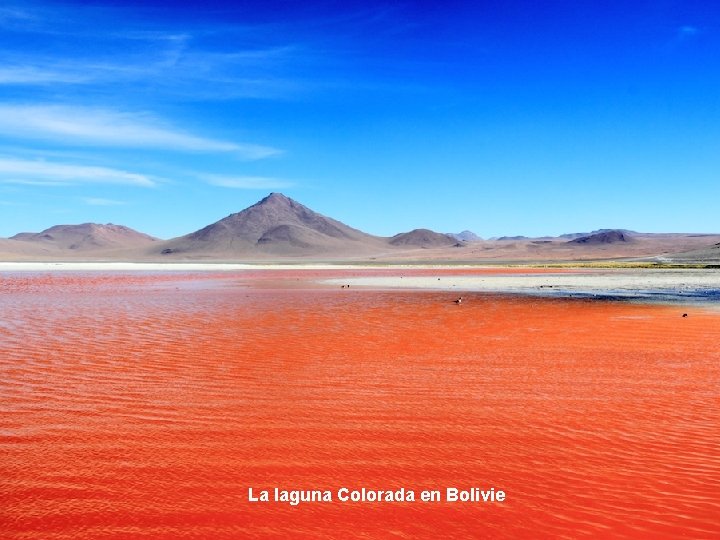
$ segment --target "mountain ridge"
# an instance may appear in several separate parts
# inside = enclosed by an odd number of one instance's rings
[[[74,225],[56,225],[38,233],[19,233],[8,239],[0,238],[0,260],[59,260],[156,261],[167,262],[184,261],[306,260],[471,261],[499,262],[526,261],[648,260],[663,261],[672,260],[675,253],[683,263],[693,260],[705,262],[720,259],[720,251],[716,245],[720,240],[720,234],[640,233],[624,229],[599,229],[590,233],[575,233],[552,237],[532,238],[521,236],[459,241],[458,235],[440,233],[426,229],[416,229],[390,237],[374,236],[319,213],[280,193],[271,193],[255,204],[190,233],[167,240],[160,240],[122,225],[89,223]]]

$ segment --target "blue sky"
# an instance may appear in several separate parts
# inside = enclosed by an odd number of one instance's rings
[[[484,237],[503,235],[553,235],[615,226],[649,232],[720,232],[720,3],[703,1],[553,1],[341,2],[237,1],[129,2],[119,1],[0,2],[0,237],[62,223],[114,222],[164,238],[185,234],[248,206],[272,191],[280,191],[318,211],[373,234],[390,235],[421,226],[448,233],[469,229]]]

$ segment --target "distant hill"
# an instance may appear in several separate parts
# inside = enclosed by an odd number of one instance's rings
[[[158,239],[122,225],[87,223],[76,225],[57,225],[44,230],[38,233],[19,233],[9,239],[13,240],[35,244],[49,248],[54,248],[62,250],[88,251],[124,248],[134,248],[154,243]]]
[[[246,209],[228,216],[195,232],[162,243],[155,251],[165,255],[182,254],[212,255],[222,257],[262,254],[273,256],[283,256],[364,253],[372,249],[378,249],[383,243],[382,239],[369,235],[333,219],[322,215],[279,193],[273,193]]]
[[[558,238],[565,239],[576,239],[584,237],[587,237],[603,233],[620,232],[630,237],[639,234],[635,231],[630,230],[626,229],[599,229],[588,232],[582,232],[561,234]]]
[[[495,240],[500,241],[512,241],[523,240],[527,240],[530,238],[526,236],[501,236],[503,237],[499,237],[495,238]]]
[[[477,235],[473,231],[466,230],[459,233],[447,233],[454,238],[459,241],[466,242],[473,242],[480,241],[483,239]]]
[[[458,243],[457,239],[450,235],[435,232],[428,229],[415,229],[405,233],[397,234],[390,239],[389,243],[394,246],[433,248],[437,247],[452,246]]]
[[[569,244],[580,244],[591,245],[606,244],[623,243],[632,241],[632,237],[628,231],[618,230],[603,230],[603,231],[573,239],[568,241]]]

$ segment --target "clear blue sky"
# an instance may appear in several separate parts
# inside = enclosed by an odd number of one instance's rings
[[[448,233],[469,229],[482,236],[560,234],[615,226],[649,232],[720,232],[720,3],[706,0],[598,1],[270,1],[0,1],[0,237],[62,223],[114,222],[165,238],[185,234],[248,206],[272,191],[280,191],[318,211],[373,234],[390,235],[421,226]]]

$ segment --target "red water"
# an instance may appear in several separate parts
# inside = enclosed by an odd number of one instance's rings
[[[720,530],[720,315],[687,308],[472,294],[458,307],[446,293],[304,288],[304,282],[284,274],[294,288],[247,288],[252,281],[208,275],[66,275],[5,276],[0,306],[0,537],[22,539],[321,537],[350,538],[402,537],[577,538],[715,538]],[[335,498],[338,488],[441,490],[450,487],[505,490],[508,499],[501,503],[342,503]],[[334,501],[299,504],[248,502],[248,489],[330,489]]]

